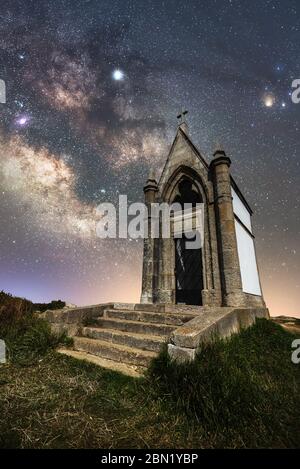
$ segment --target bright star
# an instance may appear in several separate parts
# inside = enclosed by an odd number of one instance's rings
[[[22,115],[20,116],[15,120],[17,121],[15,121],[18,126],[23,127],[27,124],[29,123],[30,119],[30,117],[26,115]]]
[[[276,100],[274,95],[271,93],[265,93],[263,97],[263,102],[266,107],[270,108],[274,105]]]
[[[114,80],[119,81],[125,78],[123,77],[125,76],[123,71],[119,69],[117,69],[113,71],[113,78]]]
[[[14,101],[17,106],[21,108],[23,108],[24,104],[20,101],[18,100],[16,100]]]
[[[22,117],[18,119],[17,123],[19,123],[21,125],[25,125],[27,123],[27,119],[26,117]]]

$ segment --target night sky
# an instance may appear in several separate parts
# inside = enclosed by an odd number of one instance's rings
[[[176,116],[183,107],[189,110],[188,121],[192,139],[209,162],[217,141],[232,159],[232,173],[255,213],[253,220],[264,295],[272,314],[300,314],[300,252],[299,239],[300,165],[300,106],[291,101],[292,81],[300,77],[300,0],[271,1],[205,0],[192,1],[34,0],[1,0],[0,17],[0,78],[6,81],[7,103],[0,106],[0,288],[35,301],[47,301],[59,298],[78,305],[98,303],[110,300],[139,301],[142,259],[142,242],[134,240],[100,240],[95,234],[95,207],[101,202],[115,202],[119,194],[127,194],[129,201],[143,201],[143,186],[151,165],[159,174],[176,131]]]

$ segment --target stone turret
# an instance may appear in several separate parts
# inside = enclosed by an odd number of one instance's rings
[[[230,170],[231,160],[221,148],[215,150],[213,159],[210,165],[214,189],[214,195],[217,220],[217,231],[219,250],[219,258],[223,296],[223,302],[224,306],[239,306],[243,305],[244,299],[240,269],[235,226],[235,220],[232,199]]]
[[[155,245],[155,239],[151,235],[151,204],[156,202],[158,187],[156,179],[155,172],[152,167],[149,172],[148,178],[144,187],[144,193],[145,203],[148,209],[148,216],[145,222],[148,226],[148,237],[144,237],[144,244],[143,267],[142,286],[141,303],[153,303],[154,299],[153,296],[155,277],[155,267],[154,269],[155,259],[154,253]]]
[[[155,170],[152,168],[150,168],[148,178],[144,187],[145,201],[146,204],[155,202],[156,196],[157,190],[158,192],[158,187],[155,174]]]

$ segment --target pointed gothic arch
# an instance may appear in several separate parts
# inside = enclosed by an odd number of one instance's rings
[[[201,175],[194,169],[185,165],[179,165],[173,172],[165,184],[163,185],[160,198],[163,202],[172,203],[172,199],[175,195],[174,192],[178,186],[181,180],[186,179],[190,180],[197,190],[201,196],[203,204],[208,202],[209,198],[209,191],[207,186]]]

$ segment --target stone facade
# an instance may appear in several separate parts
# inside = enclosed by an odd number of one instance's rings
[[[197,193],[204,206],[204,244],[200,254],[202,269],[201,300],[198,304],[211,307],[265,307],[263,296],[250,294],[243,290],[235,225],[236,219],[233,208],[232,195],[232,186],[238,193],[242,201],[251,216],[251,210],[230,174],[231,161],[224,151],[217,149],[209,165],[192,142],[188,134],[187,124],[183,123],[179,126],[173,143],[159,181],[151,173],[144,188],[145,201],[149,208],[152,202],[172,204],[178,195],[181,181],[189,181],[192,186],[193,193]],[[175,268],[175,243],[173,237],[166,239],[160,237],[155,239],[149,236],[144,242],[143,274],[142,283],[141,303],[153,303],[174,304],[178,303],[177,294],[178,290]],[[149,217],[148,221],[149,225],[154,222]]]

